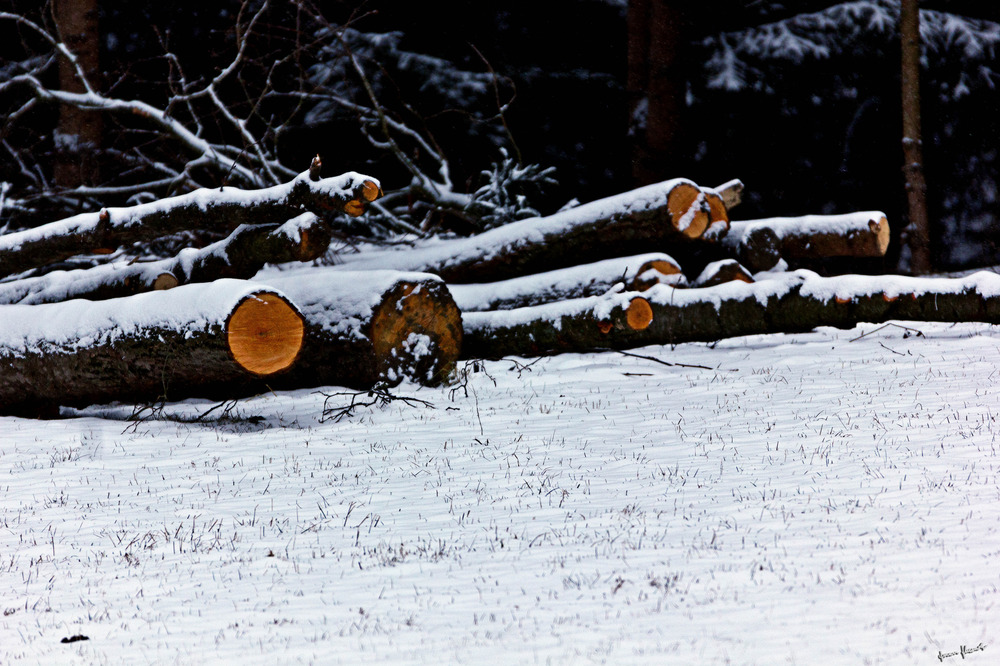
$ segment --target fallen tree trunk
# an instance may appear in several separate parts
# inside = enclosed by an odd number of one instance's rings
[[[295,302],[306,320],[305,343],[296,367],[269,383],[273,388],[296,388],[333,385],[368,389],[380,381],[396,382],[408,379],[427,385],[437,385],[449,378],[457,361],[462,341],[461,314],[444,282],[434,275],[388,271],[369,271],[354,273],[324,269],[310,269],[270,273],[256,277],[255,281],[277,288]]]
[[[322,255],[328,247],[331,236],[330,228],[312,213],[305,213],[281,225],[241,226],[227,238],[200,249],[189,248],[181,251],[176,258],[151,262],[119,263],[69,271],[56,271],[40,276],[0,284],[0,304],[38,304],[59,302],[77,298],[104,300],[157,290],[169,289],[181,284],[212,281],[223,278],[247,279],[254,276],[265,264],[313,260]]]
[[[663,345],[697,341],[710,341],[755,334],[806,332],[820,326],[851,328],[862,322],[880,323],[892,320],[955,322],[978,321],[1000,325],[1000,275],[983,272],[962,279],[848,275],[828,278],[802,270],[767,277],[752,284],[736,281],[708,288],[679,290],[656,286],[642,293],[623,293],[501,312],[467,313],[463,319],[465,330],[463,357],[497,358],[505,355],[533,356],[611,348],[620,349],[657,344]],[[644,325],[629,325],[628,312],[648,309],[648,322]]]
[[[701,236],[709,224],[708,206],[703,192],[696,184],[684,179],[675,179],[586,204],[545,217],[528,219],[508,224],[469,238],[435,242],[402,251],[367,252],[344,257],[337,269],[348,270],[384,269],[427,272],[438,275],[451,284],[493,282],[618,256],[626,256],[648,251],[662,244],[683,244]]]
[[[328,212],[344,212],[350,215],[360,215],[367,204],[382,194],[377,181],[367,176],[351,172],[335,177],[313,181],[306,171],[288,183],[264,189],[247,191],[233,188],[204,189],[158,201],[126,208],[105,208],[98,212],[83,214],[27,230],[0,236],[0,276],[11,275],[59,261],[75,255],[89,253],[192,229],[204,229],[227,233],[244,224],[280,224],[306,211],[321,214]]]
[[[642,291],[656,284],[676,285],[684,281],[679,265],[669,256],[660,252],[617,259],[613,259],[491,283],[448,286],[460,310],[464,312],[512,309],[545,303],[604,294],[620,282],[627,291]]]
[[[771,218],[731,223],[731,231],[745,235],[763,227],[774,232],[780,245],[780,255],[787,260],[820,259],[839,257],[871,258],[884,256],[890,240],[890,230],[885,214],[879,211],[868,211],[836,215],[810,215],[797,217]]]
[[[208,285],[192,285],[120,299],[97,302],[79,300],[47,305],[0,305],[0,413],[31,416],[56,416],[60,405],[75,407],[118,401],[141,403],[192,397],[229,398],[264,391],[264,378],[287,369],[298,356],[303,340],[304,325],[301,315],[280,293],[257,284],[225,279]]]

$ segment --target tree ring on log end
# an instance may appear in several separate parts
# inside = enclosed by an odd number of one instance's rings
[[[227,343],[232,357],[242,368],[257,375],[269,375],[288,368],[296,359],[302,346],[304,337],[304,322],[302,317],[290,303],[277,294],[265,292],[248,296],[237,305],[227,321]]]
[[[633,330],[642,330],[648,327],[653,321],[653,312],[650,304],[645,298],[637,297],[630,302],[626,310],[626,321],[629,327]]]
[[[407,377],[426,385],[437,385],[446,380],[453,370],[461,349],[462,329],[461,313],[444,284],[402,282],[384,296],[371,321],[370,336],[374,350],[376,369],[380,377],[392,379]]]
[[[704,233],[708,226],[709,216],[703,205],[704,201],[704,195],[699,187],[691,183],[681,182],[671,189],[667,197],[667,206],[673,226],[685,236],[689,238],[698,238]]]
[[[359,200],[349,200],[344,206],[344,212],[350,216],[357,217],[364,213],[364,206]]]
[[[704,191],[705,196],[709,209],[709,216],[710,224],[723,221],[728,229],[730,222],[726,206],[721,196],[717,193],[713,191]]]

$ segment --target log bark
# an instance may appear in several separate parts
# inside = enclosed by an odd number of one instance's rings
[[[296,360],[303,342],[304,318],[284,296],[261,285],[243,281],[225,280],[208,285],[194,285],[103,302],[75,301],[46,305],[0,305],[0,413],[30,416],[55,416],[60,405],[74,407],[117,401],[141,403],[194,397],[233,398],[265,390],[265,378],[287,369]]]
[[[433,273],[454,284],[493,282],[618,256],[626,256],[647,251],[661,244],[681,245],[701,236],[709,224],[708,204],[701,189],[689,180],[675,179],[585,204],[550,216],[519,221],[467,238],[442,242],[438,241],[402,251],[369,252],[343,258],[344,262],[338,268],[348,270],[389,269]]]
[[[752,284],[733,282],[701,289],[678,290],[657,286],[641,294],[625,293],[503,312],[467,313],[463,321],[465,329],[463,357],[496,358],[509,355],[534,356],[609,348],[622,349],[647,345],[667,345],[697,341],[710,341],[755,334],[806,332],[820,326],[851,328],[861,323],[880,323],[894,320],[953,322],[978,321],[1000,325],[1000,275],[983,272],[962,279],[848,275],[827,278],[802,270],[775,275]],[[646,325],[631,325],[627,316],[630,311],[649,311]]]
[[[604,294],[620,283],[628,291],[642,291],[656,284],[668,284],[676,286],[685,282],[680,266],[668,255],[659,252],[609,260],[497,282],[448,286],[461,312],[504,310]]]
[[[731,228],[744,235],[755,229],[766,227],[772,230],[778,238],[781,257],[789,261],[846,257],[864,258],[885,256],[890,239],[890,230],[885,214],[879,211],[867,211],[835,215],[814,215],[753,220],[732,223]]]
[[[312,213],[305,213],[281,225],[241,226],[227,238],[200,249],[184,249],[174,258],[152,262],[118,263],[68,271],[54,271],[44,275],[0,284],[0,304],[38,304],[59,302],[77,298],[104,300],[175,287],[180,284],[208,282],[223,278],[249,279],[268,263],[304,262],[316,259],[326,251],[331,237],[330,227]]]
[[[295,367],[269,383],[274,388],[296,388],[332,385],[366,389],[381,381],[396,382],[407,379],[426,385],[438,385],[451,376],[458,358],[462,340],[461,314],[444,282],[434,275],[388,271],[343,272],[326,269],[310,269],[260,275],[254,281],[277,288],[295,302],[306,319],[306,335],[302,353]]]
[[[95,213],[86,213],[24,231],[0,236],[0,276],[11,275],[68,258],[191,229],[202,229],[228,233],[243,224],[280,224],[306,211],[320,215],[330,212],[343,212],[353,216],[362,215],[367,204],[382,194],[377,180],[352,172],[336,177],[312,181],[306,171],[288,183],[259,190],[241,190],[233,188],[206,189],[138,206],[122,208],[107,208]]]

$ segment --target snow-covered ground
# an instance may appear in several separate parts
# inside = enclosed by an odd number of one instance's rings
[[[196,401],[170,406],[159,418],[130,423],[128,407],[91,408],[74,418],[47,422],[0,418],[0,664],[523,663],[831,664],[994,663],[1000,650],[1000,423],[1000,328],[916,323],[781,335],[632,350],[679,366],[612,352],[491,362],[456,386],[432,390],[403,385],[395,393],[433,403],[364,408],[339,421],[321,421],[326,397],[309,390],[261,396],[190,422],[212,405]],[[336,395],[328,408],[350,402]]]

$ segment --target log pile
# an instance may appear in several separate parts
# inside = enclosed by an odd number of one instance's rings
[[[336,266],[304,266],[326,255],[333,235],[330,214],[361,215],[382,193],[378,180],[354,172],[323,179],[315,166],[284,185],[257,191],[204,190],[131,208],[108,208],[0,238],[0,414],[57,415],[59,408],[122,400],[143,403],[199,397],[229,399],[268,390],[337,385],[361,389],[406,380],[433,386],[451,380],[458,359],[528,356],[697,341],[898,319],[1000,323],[1000,278],[982,274],[962,280],[846,276],[824,277],[804,269],[787,269],[839,256],[878,257],[886,254],[890,226],[881,211],[731,222],[731,210],[740,203],[743,186],[738,179],[710,189],[686,179],[673,179],[542,217],[523,220],[470,237],[418,242],[403,250],[368,250],[340,257]],[[54,270],[63,260],[195,228],[216,230],[223,240],[155,261],[121,260],[86,269]]]

